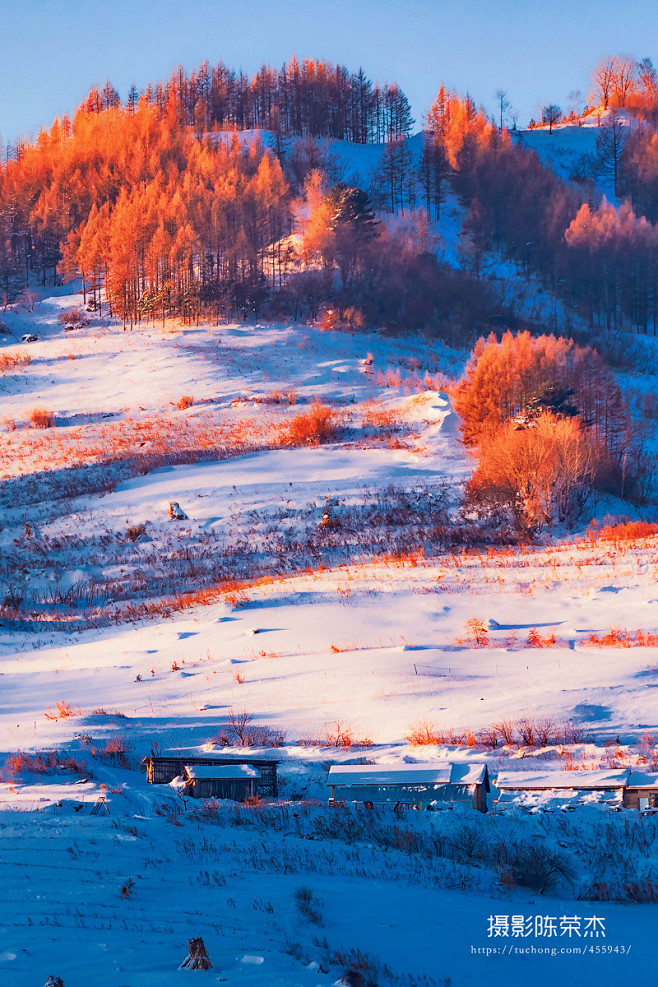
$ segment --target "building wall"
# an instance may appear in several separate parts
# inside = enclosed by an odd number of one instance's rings
[[[626,789],[624,793],[624,805],[629,808],[640,808],[640,799],[648,798],[648,805],[654,807],[658,808],[658,793],[655,788],[639,789],[641,788],[635,788],[631,789]]]
[[[193,779],[188,790],[191,797],[196,798],[208,798],[229,799],[242,802],[247,798],[257,796],[257,779],[241,779],[222,780],[210,779]]]
[[[465,805],[480,811],[486,811],[486,796],[483,785],[470,785],[393,784],[389,785],[347,786],[334,786],[334,799],[349,802],[371,802],[375,804],[394,804],[398,802],[414,805],[422,804],[426,806],[433,801]]]

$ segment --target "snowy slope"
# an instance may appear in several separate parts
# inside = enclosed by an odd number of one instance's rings
[[[23,595],[25,606],[0,632],[0,862],[0,977],[11,987],[61,976],[67,987],[87,985],[145,987],[186,982],[190,975],[178,969],[190,937],[203,935],[213,966],[207,981],[280,987],[334,984],[345,970],[360,965],[380,985],[506,984],[512,979],[568,983],[585,961],[596,984],[615,984],[629,968],[639,978],[651,970],[649,904],[618,905],[646,889],[658,863],[658,837],[654,819],[592,807],[579,814],[481,816],[460,811],[409,814],[401,819],[326,809],[329,764],[488,761],[492,775],[516,767],[656,770],[658,652],[655,578],[658,536],[587,536],[533,549],[422,553],[410,535],[444,496],[449,503],[471,468],[445,388],[460,371],[466,355],[423,340],[329,333],[307,326],[151,326],[126,332],[104,319],[65,335],[56,318],[71,296],[44,300],[35,313],[7,312],[13,334],[0,352],[31,354],[32,362],[3,375],[1,593]],[[251,752],[281,759],[281,806],[184,806],[172,787],[146,785],[138,760],[151,752],[220,750],[242,710],[284,744]],[[603,916],[608,926],[606,945],[632,947],[632,961],[623,953],[489,955],[488,916],[498,914]],[[570,866],[543,894],[501,865],[493,849],[522,845],[561,854]],[[337,432],[323,445],[291,447],[278,436],[317,396],[333,408]],[[553,722],[546,743],[520,744],[518,720]],[[62,753],[43,774],[36,761],[10,757],[56,749]],[[40,405],[54,412],[53,428],[31,428],[30,412]],[[510,720],[515,742],[488,744],[486,736]],[[421,746],[408,739],[422,723],[437,742]],[[607,882],[610,900],[587,900],[598,879]],[[187,521],[168,520],[171,500],[186,510]],[[89,814],[101,794],[112,814]],[[25,347],[15,340],[31,329],[40,340]],[[533,935],[523,944],[562,948]],[[128,471],[138,438],[146,450]]]

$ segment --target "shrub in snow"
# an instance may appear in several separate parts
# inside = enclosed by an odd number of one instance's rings
[[[321,916],[319,910],[319,901],[309,887],[300,887],[295,892],[295,902],[298,909],[302,916],[312,923],[317,924],[321,924]]]
[[[313,403],[308,411],[295,416],[289,424],[287,441],[288,445],[317,445],[331,440],[335,433],[334,417],[332,409],[318,400]]]
[[[78,328],[83,327],[89,324],[89,319],[84,311],[81,308],[73,307],[60,312],[59,319],[60,324],[66,327]]]
[[[55,720],[63,719],[82,715],[82,711],[80,707],[71,705],[68,701],[60,701],[56,703],[55,711],[51,707],[47,707],[44,713],[46,719]]]
[[[130,877],[122,886],[120,892],[121,899],[126,900],[130,899],[132,895],[135,885],[134,881]]]
[[[34,310],[40,303],[39,297],[37,293],[25,288],[18,297],[18,305],[26,311],[33,312]]]
[[[353,729],[350,725],[336,720],[333,724],[326,726],[325,737],[327,746],[350,748],[354,742]]]
[[[496,846],[502,877],[508,882],[523,886],[540,893],[558,885],[563,880],[571,881],[574,876],[574,869],[571,860],[565,855],[550,847],[523,840],[512,840],[508,843],[499,840]]]
[[[29,418],[34,428],[49,428],[55,426],[55,413],[44,408],[35,408],[30,413]]]
[[[107,740],[104,748],[100,753],[107,758],[115,760],[122,764],[125,763],[126,757],[134,747],[125,737],[117,734],[112,736]]]
[[[0,354],[0,373],[4,376],[8,370],[12,370],[29,365],[31,362],[31,357],[26,354]]]
[[[139,524],[128,527],[126,532],[126,536],[129,541],[134,543],[143,540],[148,540],[148,536],[146,536],[146,524]]]
[[[244,710],[238,710],[230,709],[229,714],[229,721],[226,729],[212,738],[212,743],[219,746],[264,747],[282,747],[285,740],[285,735],[280,729],[273,729],[267,726],[253,724],[253,715]]]

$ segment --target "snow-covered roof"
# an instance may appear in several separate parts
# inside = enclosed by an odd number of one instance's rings
[[[630,775],[628,782],[628,787],[649,788],[658,788],[658,773],[637,772],[633,771]]]
[[[224,765],[220,764],[218,765],[195,765],[185,766],[185,769],[190,779],[218,780],[251,779],[260,779],[261,775],[259,770],[247,764],[242,764]]]
[[[432,784],[444,785],[449,784],[472,785],[481,784],[485,779],[487,767],[485,763],[457,763],[447,762],[441,763],[431,762],[396,765],[332,765],[329,771],[328,784],[334,786],[346,786],[353,787],[377,785]]]
[[[574,810],[584,806],[597,806],[609,809],[620,809],[623,804],[623,790],[608,791],[601,789],[581,790],[551,789],[517,791],[505,790],[494,803],[494,810],[498,812],[511,809],[532,813]]]
[[[544,771],[531,770],[527,771],[500,771],[495,782],[496,789],[569,789],[574,790],[593,789],[622,788],[627,785],[630,773],[628,769],[621,770],[563,771],[548,770]]]

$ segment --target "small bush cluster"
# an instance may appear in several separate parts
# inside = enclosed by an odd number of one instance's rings
[[[22,751],[7,756],[3,771],[12,774],[30,774],[45,775],[62,772],[84,776],[90,774],[85,762],[79,761],[71,756],[60,756],[59,752],[55,750],[28,754]]]
[[[89,325],[89,319],[85,311],[78,307],[72,307],[62,311],[59,316],[59,323],[64,326],[74,326],[78,329]]]
[[[82,715],[82,711],[80,707],[71,705],[68,701],[57,701],[54,711],[51,707],[47,707],[44,716],[50,720],[58,720]]]
[[[54,427],[56,423],[56,418],[54,412],[44,408],[34,408],[29,414],[29,419],[33,427],[38,428],[45,429]]]
[[[366,736],[359,738],[355,737],[354,728],[349,724],[339,721],[325,725],[324,735],[313,737],[300,738],[298,742],[301,747],[333,747],[346,749],[368,747],[372,746],[372,740]]]
[[[318,324],[323,331],[340,330],[363,330],[366,326],[366,318],[362,309],[354,305],[350,305],[342,309],[338,308],[324,308],[320,313],[318,319]]]
[[[29,354],[16,354],[4,353],[0,355],[0,373],[4,376],[7,372],[21,367],[28,366],[31,362],[31,358]]]
[[[138,524],[127,527],[126,536],[130,542],[134,543],[140,540],[146,533],[146,524]]]
[[[331,441],[335,435],[335,417],[332,408],[324,404],[318,399],[310,407],[308,411],[299,413],[292,418],[287,428],[287,444],[292,446],[307,445],[318,445],[322,443]]]
[[[314,924],[321,924],[320,903],[313,891],[307,887],[299,887],[295,892],[295,903],[301,915],[308,921]]]
[[[412,725],[406,735],[407,741],[414,746],[433,745],[446,745],[471,747],[480,746],[493,751],[501,744],[505,746],[515,744],[522,747],[545,747],[560,744],[572,745],[586,742],[590,739],[584,727],[572,721],[558,724],[550,717],[524,718],[516,720],[504,719],[495,724],[477,731],[467,730],[458,731],[453,729],[441,730],[430,720],[422,720]]]
[[[554,633],[543,636],[538,632],[536,628],[531,628],[528,634],[526,643],[528,647],[535,648],[541,648],[552,647],[557,644],[557,639]]]
[[[335,721],[332,725],[326,727],[325,736],[327,746],[350,748],[354,742],[353,727],[339,721]]]
[[[620,647],[624,648],[639,647],[654,647],[658,646],[658,633],[645,632],[639,629],[633,634],[624,629],[612,628],[605,634],[601,635],[592,634],[584,640],[585,644],[592,645],[598,647]]]
[[[33,312],[40,304],[40,299],[38,293],[33,291],[26,287],[19,295],[17,301],[18,306],[28,312]]]
[[[110,737],[106,742],[104,747],[100,753],[108,758],[117,760],[123,763],[133,747],[132,743],[122,736],[117,734]]]
[[[616,545],[629,544],[633,546],[658,535],[658,523],[642,521],[621,522],[614,524],[605,524],[600,526],[593,522],[587,530],[587,540],[592,543],[612,543]]]
[[[285,741],[285,735],[282,731],[265,726],[253,724],[253,715],[244,710],[237,711],[232,709],[229,713],[229,720],[225,729],[213,737],[211,743],[218,746],[261,747],[282,747]]]
[[[571,881],[575,875],[575,870],[570,860],[563,852],[540,843],[522,840],[512,840],[508,842],[498,841],[495,846],[496,863],[499,869],[501,883],[508,886],[521,885],[541,894],[564,881]]]

